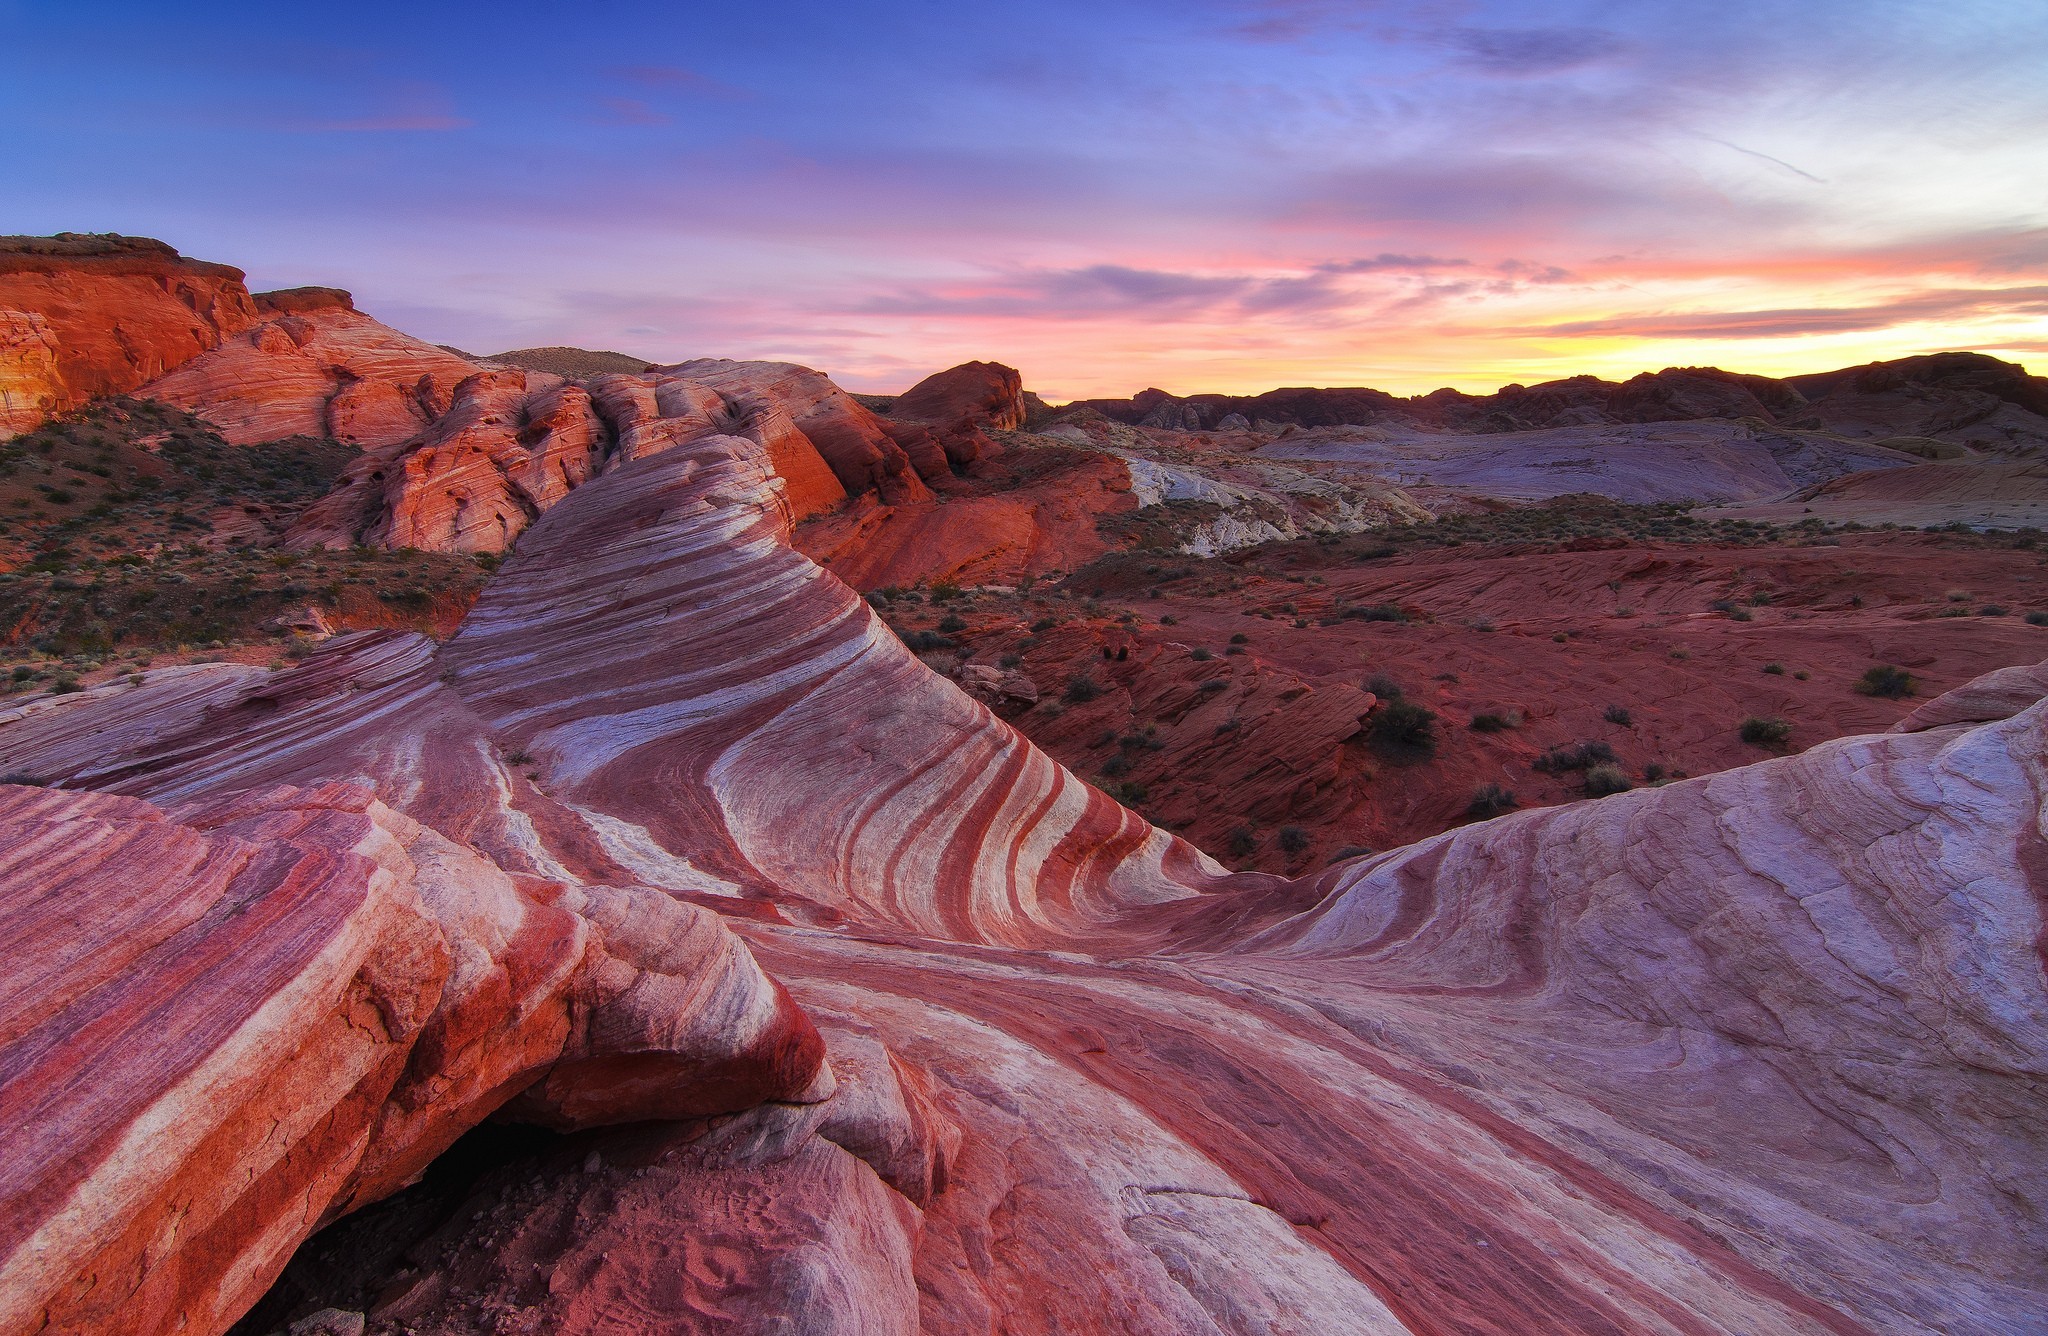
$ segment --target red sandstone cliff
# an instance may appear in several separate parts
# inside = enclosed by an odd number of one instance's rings
[[[141,237],[64,234],[52,238],[0,237],[0,439],[28,429],[45,418],[100,396],[130,392],[210,349],[256,321],[260,315],[238,268],[186,259],[166,244]]]

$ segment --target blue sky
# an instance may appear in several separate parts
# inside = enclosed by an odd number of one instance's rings
[[[1350,383],[1416,390],[1700,362],[1786,372],[1955,345],[2037,357],[2048,344],[2048,5],[2036,0],[1593,3],[1266,3],[760,4],[186,5],[1,0],[0,231],[110,230],[159,236],[190,254],[244,266],[256,286],[334,283],[401,329],[480,351],[560,341],[657,357],[773,356],[805,361],[862,388],[890,388],[970,356],[1011,361],[1048,395]]]

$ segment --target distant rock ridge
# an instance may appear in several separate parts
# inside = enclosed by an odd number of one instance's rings
[[[573,379],[608,373],[639,374],[652,368],[655,363],[630,355],[612,351],[597,351],[565,346],[543,346],[490,354],[482,360],[526,370],[543,372]]]
[[[1197,394],[1182,397],[1154,388],[1125,399],[1076,400],[1068,409],[1090,409],[1127,424],[1188,431],[1244,429],[1260,422],[1281,426],[1391,425],[1460,432],[1512,432],[1571,426],[1751,418],[1784,428],[1827,430],[1861,440],[1904,435],[1930,437],[1991,450],[2031,452],[2048,446],[2048,380],[2027,374],[2023,367],[1980,354],[1958,352],[1908,358],[1840,371],[1781,379],[1734,373],[1711,367],[1670,368],[1616,383],[1585,375],[1532,385],[1510,385],[1489,396],[1444,389],[1406,398],[1367,388],[1288,388],[1252,395]]]

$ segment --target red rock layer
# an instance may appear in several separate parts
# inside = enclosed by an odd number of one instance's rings
[[[193,412],[214,424],[231,444],[248,444],[297,436],[326,437],[368,447],[394,445],[415,436],[449,407],[455,386],[478,371],[476,363],[391,329],[354,309],[346,293],[330,289],[299,289],[265,296],[269,318],[143,388],[145,395]]]
[[[780,485],[759,442],[713,434],[622,464],[547,511],[447,646],[377,635],[335,643],[293,671],[203,670],[32,704],[0,728],[0,764],[168,801],[211,802],[279,780],[355,775],[453,847],[566,889],[638,883],[679,903],[718,907],[828,1037],[838,1084],[827,1100],[594,1139],[584,1160],[539,1167],[451,1227],[418,1273],[372,1315],[382,1331],[467,1332],[487,1320],[564,1333],[772,1327],[1038,1332],[1723,1333],[1997,1332],[2023,1329],[2048,1301],[2041,1054],[2048,1051],[2048,996],[2041,969],[2048,706],[2005,678],[1917,732],[1845,740],[1719,776],[1488,822],[1300,882],[1233,877],[1074,779],[896,645],[851,592],[788,548]],[[674,940],[651,899],[617,908],[650,949]],[[581,1079],[542,1083],[537,1100],[573,1105]]]
[[[805,1091],[822,1055],[815,1032],[713,916],[650,891],[516,879],[350,787],[282,789],[165,812],[129,798],[0,787],[0,916],[15,947],[0,995],[0,1115],[12,1132],[0,1165],[0,1329],[141,1332],[223,1329],[263,1292],[298,1243],[323,1221],[402,1186],[463,1131],[513,1098],[515,1115],[568,1128],[729,1111]]]
[[[759,444],[782,483],[789,513],[800,520],[835,510],[854,492],[877,491],[908,505],[932,504],[919,470],[944,478],[950,467],[944,451],[922,428],[917,466],[890,433],[912,439],[908,425],[888,426],[817,372],[784,364],[702,361],[636,375],[603,374],[575,386],[535,372],[501,371],[470,378],[457,387],[453,407],[421,435],[374,452],[352,470],[345,484],[309,512],[292,539],[300,545],[343,545],[361,542],[465,552],[504,552],[534,519],[592,476],[708,435],[731,432]]]
[[[259,319],[239,269],[181,258],[169,245],[141,238],[66,235],[50,238],[0,237],[0,440],[27,430],[46,418],[100,396],[130,392],[214,347]]]

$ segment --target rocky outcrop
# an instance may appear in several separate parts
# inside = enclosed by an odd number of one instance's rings
[[[895,422],[921,424],[940,442],[952,467],[961,471],[996,449],[985,431],[1021,429],[1028,414],[1018,371],[994,362],[970,362],[930,376],[893,400],[887,417]]]
[[[2048,443],[2048,380],[2028,374],[2022,366],[1976,353],[1946,352],[1791,378],[1787,383],[1813,402],[1815,415],[1832,431],[1864,439],[1901,435],[1927,437],[2003,452],[2034,453]]]
[[[975,425],[1003,430],[1021,429],[1027,416],[1020,375],[1015,369],[993,362],[970,362],[929,376],[895,399],[890,415],[920,421],[949,430]]]
[[[55,237],[0,237],[0,440],[28,430],[46,418],[100,396],[128,393],[180,366],[256,322],[260,315],[237,268],[185,259],[164,242],[115,235],[62,234]]]
[[[348,294],[334,289],[298,289],[264,296],[266,319],[144,387],[143,395],[190,411],[212,423],[231,444],[248,444],[297,436],[325,437],[367,447],[392,446],[416,436],[450,406],[455,386],[479,370],[475,362],[403,334],[354,309]]]
[[[815,1032],[713,916],[650,891],[517,879],[354,787],[333,784],[188,803],[174,811],[107,795],[0,786],[0,908],[14,947],[0,1001],[0,1104],[12,1133],[0,1160],[0,1327],[10,1331],[220,1331],[256,1300],[311,1228],[402,1186],[461,1132],[513,1099],[518,1115],[560,1126],[589,1126],[735,1110],[809,1089],[823,1052]]]
[[[666,372],[728,396],[762,395],[774,400],[818,451],[849,495],[873,490],[886,502],[911,502],[930,499],[926,482],[945,477],[951,468],[941,445],[917,423],[890,424],[862,405],[819,372],[790,364],[701,359],[666,368]]]
[[[873,493],[911,506],[933,502],[919,469],[947,478],[953,466],[939,441],[915,422],[885,423],[817,372],[784,364],[702,361],[636,375],[601,374],[571,385],[540,373],[501,371],[471,377],[457,386],[452,405],[423,434],[371,453],[352,469],[343,486],[308,512],[290,540],[300,546],[370,543],[441,551],[502,552],[543,512],[601,473],[718,433],[735,433],[759,444],[783,484],[782,497],[792,519],[803,520],[835,510],[853,494]],[[919,449],[916,468],[897,437]]]
[[[423,831],[406,856],[458,886],[503,882],[655,967],[694,930],[669,909],[713,908],[828,1038],[837,1078],[726,1118],[604,1133],[516,1166],[418,1247],[370,1316],[380,1330],[464,1331],[489,1317],[565,1333],[775,1322],[824,1330],[1201,1331],[1712,1333],[2003,1332],[2041,1311],[2048,1128],[2037,1093],[2048,1012],[2039,963],[2048,706],[2008,681],[1915,732],[1849,739],[1709,778],[1502,818],[1302,880],[1232,875],[1074,778],[905,650],[854,594],[789,547],[785,490],[762,441],[719,433],[662,441],[687,414],[679,385],[631,458],[546,509],[452,640],[342,636],[280,673],[224,665],[28,703],[0,727],[0,764],[190,812],[223,811],[274,784],[364,783]],[[684,988],[626,985],[639,1017],[568,1026],[561,1046],[503,1043],[525,1115],[570,1124],[616,1067],[585,1055],[633,1048]],[[687,1115],[705,1069],[622,1087]],[[1373,701],[1357,691],[1328,700],[1328,727],[1351,730]],[[368,1143],[416,1148],[432,1139],[396,1115]],[[407,1070],[470,1070],[453,1039]],[[723,1035],[768,1004],[699,1013]]]

